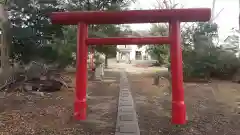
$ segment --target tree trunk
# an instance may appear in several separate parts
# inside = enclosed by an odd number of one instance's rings
[[[239,16],[238,20],[239,22],[238,21],[239,25],[239,31],[240,29],[240,14],[239,12]]]
[[[215,17],[215,8],[216,0],[213,0],[212,3],[212,13],[211,18],[209,22],[212,23],[213,23],[213,21]]]
[[[238,19],[239,23],[238,21],[239,25],[238,31],[239,29],[240,31],[240,0],[239,1],[239,14],[238,18],[239,17]]]
[[[105,68],[108,68],[108,54],[105,54]]]

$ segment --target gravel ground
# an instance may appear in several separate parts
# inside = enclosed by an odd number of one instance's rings
[[[86,121],[75,121],[73,117],[73,111],[74,89],[64,89],[61,91],[49,94],[43,96],[31,95],[24,93],[0,93],[0,135],[110,135],[114,134],[115,130],[115,124],[117,112],[117,103],[119,88],[119,73],[115,72],[106,72],[105,75],[106,77],[103,82],[96,82],[88,81],[88,91],[89,95],[88,100],[88,117]],[[73,79],[75,78],[73,73],[66,74]]]
[[[159,86],[153,86],[153,74],[147,73],[149,74],[129,74],[129,82],[130,80],[132,94],[135,101],[136,106],[136,110],[138,114],[139,118],[139,124],[142,135],[240,135],[240,110],[237,110],[237,104],[240,103],[240,85],[231,82],[223,81],[214,81],[211,83],[185,83],[185,101],[187,108],[188,124],[183,126],[174,126],[170,124],[171,116],[171,96],[169,93],[169,84],[167,79],[161,78]]]

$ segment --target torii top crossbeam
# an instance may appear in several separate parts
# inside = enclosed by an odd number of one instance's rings
[[[95,11],[81,12],[77,11],[73,12],[55,12],[51,14],[51,19],[53,24],[74,25],[80,23],[78,22],[83,22],[89,24],[117,24],[138,23],[150,23],[167,22],[173,19],[178,20],[181,22],[188,22],[203,21],[207,21],[210,19],[211,15],[211,9],[209,8],[193,8],[189,9],[172,9],[150,10],[140,10],[118,11]]]

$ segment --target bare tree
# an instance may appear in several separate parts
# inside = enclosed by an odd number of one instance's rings
[[[152,6],[156,9],[173,9],[180,8],[184,8],[184,5],[183,5],[179,3],[175,3],[175,0],[155,0],[156,3]],[[181,23],[181,31],[182,31],[187,28],[194,26],[196,23],[192,23],[184,22],[186,23]],[[169,23],[158,23],[160,24],[155,24],[159,26],[163,25],[167,28],[169,27],[168,24]]]
[[[180,8],[184,8],[184,5],[183,5],[179,3],[175,3],[175,0],[154,0],[157,2],[152,6],[156,9],[171,9]],[[215,14],[215,10],[216,0],[213,0],[212,3],[212,13],[210,21],[209,21],[210,23],[214,21],[220,14],[224,9],[223,7],[219,12]],[[182,28],[190,27],[194,25],[196,23],[182,23]],[[240,0],[239,1],[239,10],[240,8]],[[240,12],[239,14],[239,21],[240,19]],[[239,22],[239,27],[240,25],[240,20]],[[166,26],[168,25],[166,24],[165,24]]]

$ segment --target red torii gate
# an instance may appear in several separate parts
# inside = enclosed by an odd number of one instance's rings
[[[87,65],[88,45],[112,45],[116,44],[120,45],[141,44],[170,44],[171,69],[172,81],[172,124],[186,124],[186,107],[184,103],[183,77],[182,68],[182,52],[180,42],[181,44],[180,22],[209,21],[211,16],[211,8],[194,8],[192,9],[174,9],[152,10],[141,10],[119,11],[101,11],[79,12],[55,12],[50,15],[53,24],[72,25],[78,25],[78,30],[77,34],[78,38],[77,45],[77,62],[76,85],[76,96],[74,104],[74,115],[77,120],[86,120],[86,110],[87,106],[86,101],[87,77]],[[138,23],[158,23],[160,22],[168,22],[170,27],[169,28],[169,37],[156,37],[134,38],[88,38],[88,24],[115,24]]]

